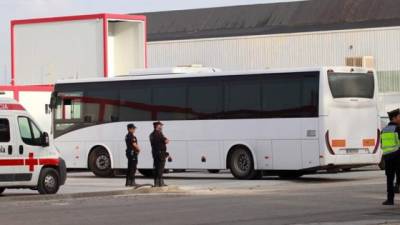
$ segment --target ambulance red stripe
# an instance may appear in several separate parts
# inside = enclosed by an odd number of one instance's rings
[[[24,159],[2,159],[4,160],[0,160],[0,166],[20,166],[24,165]]]
[[[0,110],[25,110],[25,109],[22,105],[13,103],[11,104],[8,103],[6,104],[1,103],[0,106]]]
[[[25,158],[27,159],[1,159],[0,162],[0,166],[30,166],[30,167],[39,165],[52,166],[58,166],[59,164],[59,159],[49,158],[35,159],[29,158]]]
[[[53,159],[47,158],[49,159],[39,159],[39,165],[47,165],[58,166],[59,164],[59,159]]]

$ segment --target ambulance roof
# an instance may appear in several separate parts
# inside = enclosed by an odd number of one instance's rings
[[[21,105],[15,100],[11,98],[5,97],[1,97],[0,95],[0,112],[6,112],[11,110],[24,111],[25,111],[24,107]]]

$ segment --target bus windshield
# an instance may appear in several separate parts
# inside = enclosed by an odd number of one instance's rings
[[[328,73],[328,78],[329,84],[332,94],[334,98],[367,98],[372,99],[374,96],[374,89],[375,87],[374,82],[374,78],[373,73]]]

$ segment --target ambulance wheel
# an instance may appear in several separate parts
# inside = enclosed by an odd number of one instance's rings
[[[138,169],[139,173],[143,175],[144,177],[148,178],[152,178],[153,176],[153,170],[151,169]]]
[[[5,190],[7,188],[1,187],[0,188],[0,194],[2,194]]]
[[[89,168],[96,176],[103,177],[112,177],[115,175],[114,172],[111,167],[111,160],[108,151],[101,147],[95,147],[92,151],[89,156]]]
[[[262,171],[258,171],[254,169],[254,163],[252,155],[250,151],[246,148],[242,146],[238,146],[231,150],[231,151],[228,156],[228,164],[231,172],[234,177],[238,179],[259,179]]]
[[[40,174],[38,186],[38,192],[41,194],[54,194],[58,192],[60,186],[59,181],[60,181],[60,177],[58,171],[52,168],[43,168]]]

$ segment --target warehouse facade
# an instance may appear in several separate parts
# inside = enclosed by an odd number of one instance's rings
[[[346,60],[367,56],[372,59],[378,74],[380,93],[400,93],[400,2],[396,0],[312,0],[312,1],[266,4],[164,12],[147,13],[148,29],[148,67],[167,67],[179,65],[198,64],[220,68],[224,70],[239,70],[269,68],[279,68],[308,67],[326,65],[346,65]]]

